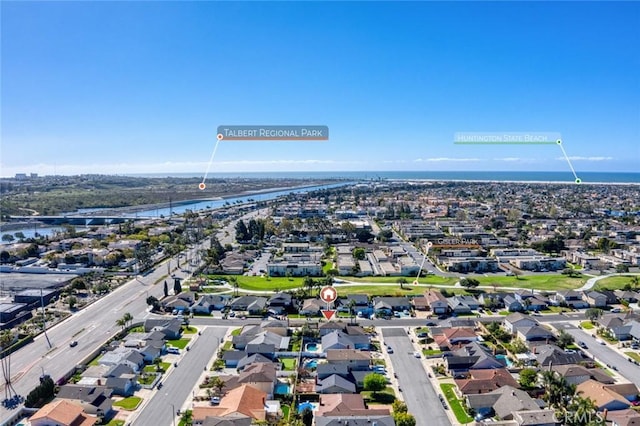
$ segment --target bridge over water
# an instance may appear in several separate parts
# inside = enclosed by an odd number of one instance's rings
[[[142,220],[154,219],[153,217],[139,216],[128,214],[126,215],[63,215],[41,216],[10,216],[10,221],[23,222],[36,222],[48,225],[60,225],[67,224],[80,226],[103,225],[123,223],[131,220],[135,221]]]

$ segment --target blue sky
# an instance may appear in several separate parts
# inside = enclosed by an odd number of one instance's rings
[[[638,171],[640,152],[640,3],[628,2],[473,2],[51,2],[2,2],[2,131],[0,175],[10,176],[17,172],[37,172],[41,174],[179,172],[204,173],[213,149],[216,129],[219,124],[325,124],[331,129],[329,142],[221,142],[210,172],[341,170],[567,170],[567,164],[557,146],[453,145],[455,132],[561,132],[567,153],[577,171]]]

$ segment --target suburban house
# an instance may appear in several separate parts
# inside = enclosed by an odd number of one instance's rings
[[[619,385],[606,385],[594,380],[587,380],[577,386],[576,391],[586,398],[590,398],[596,405],[598,410],[601,411],[605,410],[612,411],[628,409],[631,405],[629,400],[619,393],[615,387]],[[637,396],[638,391],[636,387],[635,391]]]
[[[426,300],[430,310],[435,314],[446,314],[448,311],[448,307],[449,307],[447,299],[438,291],[432,290],[424,292],[424,296]]]
[[[315,316],[319,315],[320,311],[326,309],[326,304],[319,299],[312,298],[310,299],[304,299],[303,304],[299,311],[299,315]]]
[[[614,380],[600,369],[596,368],[588,369],[580,365],[570,364],[564,365],[553,365],[552,369],[558,376],[562,377],[570,384],[578,385],[588,380],[592,379],[604,384],[613,384]]]
[[[532,349],[537,361],[540,366],[558,365],[577,364],[581,362],[582,358],[578,353],[572,352],[570,353],[566,352],[557,346],[552,344],[542,344],[544,345],[533,346]]]
[[[320,394],[326,394],[347,393],[352,394],[356,392],[356,385],[351,381],[337,374],[333,374],[323,379],[318,379],[316,385],[316,392]]]
[[[276,315],[280,315],[286,313],[292,306],[292,302],[293,300],[291,294],[281,292],[271,296],[268,300],[267,305],[269,312]]]
[[[540,324],[531,316],[520,313],[515,313],[509,315],[505,317],[504,322],[504,326],[507,331],[512,334],[516,334],[519,328],[523,328],[532,327]]]
[[[202,314],[210,314],[214,311],[219,311],[225,308],[228,302],[228,298],[224,296],[217,295],[211,294],[202,294],[196,303],[191,306],[191,311],[195,313]]]
[[[591,307],[595,307],[600,308],[607,306],[607,296],[603,294],[596,291],[591,291],[589,292],[585,292],[583,296],[584,301],[588,303]]]
[[[504,308],[510,312],[519,312],[524,310],[524,307],[521,301],[517,299],[514,295],[509,294],[504,296],[503,300]]]
[[[540,410],[541,406],[527,393],[512,386],[507,385],[485,394],[472,394],[466,396],[468,405],[472,409],[477,413],[493,413],[503,420],[513,420],[515,412],[534,410]]]
[[[333,350],[326,350],[326,356],[327,362],[331,364],[342,364],[348,366],[350,370],[369,370],[371,359],[371,354],[367,351],[362,351],[354,349],[337,349]]]
[[[146,319],[144,323],[144,331],[149,332],[158,331],[164,334],[165,338],[169,340],[176,339],[180,338],[182,324],[182,320],[178,318],[162,318],[158,319]]]
[[[487,393],[495,390],[503,386],[510,386],[516,388],[520,387],[518,383],[506,369],[486,369],[478,370],[472,369],[468,371],[468,377],[461,379],[455,379],[459,396],[473,394]]]
[[[410,300],[406,297],[377,297],[373,299],[373,308],[375,312],[384,312],[388,314],[395,312],[399,312],[406,311],[410,310],[411,306]]]
[[[316,418],[321,417],[352,416],[389,416],[389,409],[383,408],[368,408],[365,404],[363,397],[359,394],[351,394],[341,393],[339,394],[328,394],[320,395],[319,405],[316,411]]]
[[[564,304],[575,309],[588,308],[589,306],[588,302],[584,301],[580,292],[573,290],[563,290],[558,292],[551,298],[558,304]]]
[[[34,414],[29,420],[32,426],[48,426],[52,425],[61,426],[92,426],[99,422],[99,418],[91,416],[84,412],[81,406],[65,400],[56,400],[45,405]]]
[[[224,390],[228,391],[246,384],[265,392],[269,396],[273,396],[275,384],[277,379],[277,375],[276,366],[272,363],[256,363],[246,367],[239,375],[227,376],[221,377],[225,384]]]
[[[476,342],[472,342],[457,350],[453,351],[453,356],[449,356],[445,357],[445,367],[455,376],[467,372],[471,369],[496,369],[505,367],[502,363],[495,358],[489,349]]]
[[[112,410],[111,390],[106,387],[100,386],[86,386],[74,384],[68,384],[60,387],[56,397],[59,400],[66,400],[75,404],[80,405],[85,413],[101,417],[109,416]]]
[[[321,343],[323,351],[334,349],[364,349],[368,350],[370,345],[370,338],[366,335],[351,335],[335,329],[334,331],[325,335],[321,339]]]
[[[518,327],[516,333],[517,337],[526,342],[530,341],[555,340],[555,335],[550,331],[543,327],[539,325],[532,325],[534,326],[522,327]]]
[[[228,307],[233,311],[246,312],[251,315],[257,315],[261,314],[265,311],[267,303],[267,298],[263,297],[246,295],[238,297],[229,302]]]
[[[226,394],[221,400],[218,406],[193,406],[192,416],[194,424],[203,424],[207,417],[223,417],[240,414],[248,417],[255,421],[263,421],[267,419],[266,405],[267,401],[267,393],[249,385],[244,384],[226,393]]]
[[[134,372],[138,372],[144,365],[144,357],[136,350],[132,348],[119,347],[106,353],[98,360],[99,365],[114,366],[122,364],[130,367]]]

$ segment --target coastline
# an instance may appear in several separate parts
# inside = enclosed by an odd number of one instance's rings
[[[572,181],[552,181],[530,180],[520,180],[472,179],[433,179],[427,178],[423,179],[417,178],[391,178],[382,180],[397,182],[449,182],[472,183],[495,183],[499,184],[502,183],[541,184],[564,185],[617,185],[626,186],[624,185],[640,186],[640,182],[610,182],[604,181],[600,182],[582,181],[578,184]]]

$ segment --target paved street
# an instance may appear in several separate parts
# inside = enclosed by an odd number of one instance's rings
[[[609,345],[602,345],[596,342],[596,339],[589,333],[584,332],[572,324],[568,323],[555,324],[558,329],[563,329],[572,335],[576,341],[584,341],[588,347],[587,352],[594,356],[595,360],[603,364],[609,364],[618,368],[618,373],[631,382],[636,384],[640,383],[640,368],[634,364],[627,361],[627,358],[610,348]]]
[[[409,411],[416,417],[416,426],[447,426],[451,424],[428,378],[420,359],[413,356],[414,348],[404,328],[394,328],[382,328],[384,342],[393,348],[394,353],[389,355],[392,362],[393,370],[397,375],[399,384]]]
[[[172,426],[176,410],[182,409],[184,402],[192,399],[192,390],[204,372],[204,367],[210,368],[212,359],[218,348],[220,342],[226,333],[226,328],[216,327],[209,327],[204,330],[194,343],[190,345],[190,351],[183,351],[183,356],[178,362],[178,367],[172,367],[169,374],[163,379],[163,386],[143,408],[132,424],[162,426]],[[187,408],[191,409],[191,404],[188,404]],[[175,425],[179,419],[175,418]]]

